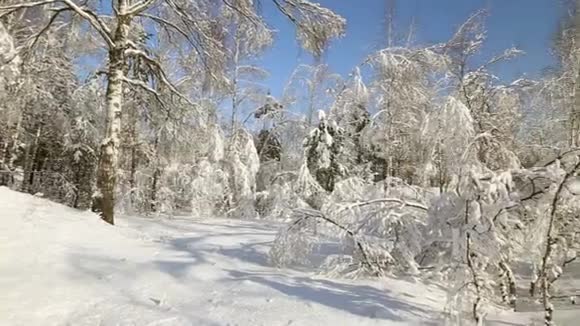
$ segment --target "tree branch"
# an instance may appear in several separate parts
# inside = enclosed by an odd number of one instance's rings
[[[46,0],[42,1],[16,4],[5,6],[0,7],[0,11],[7,10],[18,10],[40,6],[48,4],[60,2],[62,0]],[[0,17],[1,17],[6,14],[2,14]]]
[[[380,203],[395,203],[399,204],[403,207],[407,207],[406,206],[419,209],[425,211],[429,210],[428,209],[427,207],[421,204],[413,202],[404,201],[400,199],[396,198],[379,198],[381,199],[377,199],[361,202],[359,202],[353,203],[344,209],[352,209],[352,208],[365,206]]]
[[[72,1],[70,0],[58,0],[64,3],[73,10],[79,15],[83,18],[87,20],[92,26],[102,37],[109,47],[109,48],[113,48],[115,45],[112,39],[110,31],[104,22],[94,13],[90,10],[81,8]]]
[[[137,15],[140,17],[148,18],[150,19],[162,26],[165,27],[169,26],[180,34],[187,40],[190,45],[192,45],[198,54],[202,54],[196,43],[185,31],[178,26],[167,20],[160,17],[145,13],[142,13]]]
[[[120,15],[122,15],[133,16],[138,15],[144,11],[157,0],[143,0],[139,2],[132,5],[126,12],[120,13]]]
[[[169,118],[171,114],[170,113],[171,111],[165,103],[161,97],[161,95],[156,90],[152,88],[144,82],[139,80],[132,79],[127,77],[123,77],[123,82],[124,82],[135,87],[141,88],[142,89],[153,96],[159,104],[163,110],[167,112]]]
[[[355,232],[352,231],[346,227],[331,219],[325,216],[322,212],[314,210],[302,209],[296,209],[295,212],[303,215],[296,220],[289,226],[289,230],[293,228],[297,225],[302,221],[312,217],[321,219],[335,226],[346,233],[353,241],[357,246],[361,254],[363,259],[362,264],[372,268],[376,265],[371,262],[371,261],[363,243],[360,241]],[[382,268],[377,264],[375,272],[378,274],[382,274]]]
[[[31,8],[48,4],[55,3],[56,3],[62,0],[44,0],[46,1],[42,1],[26,3],[17,4],[1,7],[0,8],[0,12],[4,11],[6,12],[0,13],[0,18],[2,18],[23,9]]]
[[[59,8],[54,10],[55,12],[46,25],[37,33],[30,39],[34,39],[29,47],[29,49],[30,49],[34,48],[36,44],[42,35],[48,31],[52,25],[56,20],[58,17],[62,12],[72,10],[71,8],[65,7],[63,8]]]
[[[19,10],[36,7],[53,3],[62,3],[75,12],[90,23],[102,37],[110,48],[114,47],[114,43],[112,40],[110,31],[104,22],[94,13],[90,10],[85,8],[83,9],[71,0],[46,0],[42,1],[17,4],[1,7],[0,6],[0,11],[9,10],[7,12],[0,14],[0,18]],[[50,24],[56,19],[53,15],[48,27],[43,28],[43,30],[40,34],[44,33],[50,26]]]
[[[165,86],[174,94],[180,98],[193,107],[198,107],[192,102],[175,87],[170,81],[167,77],[164,70],[159,62],[152,58],[147,55],[144,51],[136,49],[128,49],[124,51],[126,55],[141,58],[148,65],[151,70],[158,78],[161,83]]]

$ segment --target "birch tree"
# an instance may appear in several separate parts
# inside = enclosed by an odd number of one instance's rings
[[[317,111],[327,109],[333,101],[337,92],[340,88],[342,83],[341,77],[337,74],[331,72],[329,66],[324,64],[316,65],[299,65],[292,74],[284,93],[285,102],[290,103],[299,110],[303,110],[308,125],[312,125],[315,121],[315,115]]]
[[[512,111],[501,112],[496,105],[497,97],[502,95],[507,88],[516,88],[524,86],[523,80],[506,86],[498,85],[494,81],[498,78],[490,72],[490,67],[523,54],[521,50],[510,48],[486,61],[481,65],[474,65],[474,56],[479,53],[486,39],[485,20],[488,12],[481,10],[471,15],[458,29],[449,41],[439,47],[441,52],[448,57],[449,71],[453,77],[450,81],[451,85],[457,93],[456,98],[460,99],[468,109],[473,119],[480,160],[486,164],[492,169],[516,167],[519,163],[513,153],[513,149],[506,140],[513,138],[512,124],[502,122],[509,121],[515,121],[518,117],[519,103],[516,104]]]
[[[254,20],[245,18],[248,15],[243,12],[238,11],[231,7],[225,6],[223,14],[224,23],[227,28],[227,34],[224,40],[225,45],[229,48],[231,53],[229,65],[229,82],[227,88],[231,98],[231,132],[234,132],[236,123],[240,112],[240,107],[246,102],[258,102],[260,97],[259,94],[265,94],[264,88],[259,82],[266,77],[268,73],[256,65],[252,64],[251,60],[257,56],[267,48],[273,41],[273,31],[265,27],[261,21],[258,25]]]

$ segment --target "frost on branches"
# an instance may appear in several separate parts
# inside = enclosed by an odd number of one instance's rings
[[[18,68],[21,60],[15,48],[13,40],[11,36],[6,29],[2,23],[0,23],[0,92],[8,84],[14,83],[15,79],[18,74]]]
[[[490,307],[501,304],[512,308],[516,307],[517,285],[514,266],[531,265],[542,266],[538,275],[532,277],[532,288],[542,288],[546,311],[551,311],[548,291],[551,284],[557,280],[566,262],[575,259],[575,252],[566,244],[575,242],[564,241],[556,222],[566,223],[568,229],[577,229],[569,217],[570,205],[554,214],[554,203],[571,204],[570,193],[566,196],[568,200],[563,200],[559,190],[571,173],[560,167],[557,162],[542,168],[520,169],[493,172],[483,168],[469,168],[467,173],[460,175],[456,183],[432,202],[429,212],[426,236],[428,240],[417,260],[429,274],[449,283],[448,309],[449,315],[454,324],[468,318],[482,324]],[[558,245],[554,246],[556,237]]]
[[[363,80],[360,69],[357,67],[353,72],[350,80],[338,95],[331,108],[330,115],[343,130],[343,148],[340,159],[348,170],[354,175],[364,176],[369,179],[374,179],[374,175],[372,175],[373,162],[374,157],[365,141],[365,131],[371,123],[369,110],[369,100],[370,94]]]
[[[473,142],[475,135],[473,125],[473,120],[467,107],[461,102],[453,97],[448,97],[439,110],[433,112],[427,116],[422,132],[422,137],[428,150],[426,157],[425,169],[433,184],[445,185],[451,182],[451,178],[459,174],[465,162],[472,162],[477,161],[469,147],[473,146]]]
[[[229,200],[229,208],[226,215],[242,218],[253,218],[257,217],[254,205],[255,196],[256,178],[260,165],[260,160],[251,134],[244,130],[238,130],[233,136],[231,140],[225,156],[226,168],[229,173],[229,185],[231,193]]]
[[[326,48],[330,39],[336,38],[342,36],[346,28],[346,20],[330,10],[321,6],[317,3],[312,2],[305,0],[282,0],[274,2],[284,15],[297,24],[297,38],[301,43],[302,47],[316,56],[321,56]]]
[[[257,214],[255,206],[256,176],[260,165],[258,154],[251,135],[243,129],[238,129],[225,144],[221,131],[217,126],[213,126],[208,136],[208,144],[206,156],[202,157],[195,167],[196,175],[192,183],[193,196],[192,201],[192,216],[205,217],[224,216],[242,218],[256,218]]]
[[[501,215],[503,210],[512,204],[511,196],[514,186],[509,172],[498,174],[490,173],[486,175],[472,171],[467,174],[461,175],[455,188],[439,196],[432,204],[429,212],[428,233],[430,242],[420,259],[423,264],[433,264],[434,272],[449,283],[448,309],[451,317],[457,322],[463,318],[462,313],[469,310],[475,322],[482,323],[485,315],[484,308],[487,302],[494,300],[495,286],[498,273],[509,266],[505,262],[510,260],[511,243],[516,238],[519,221]],[[504,274],[512,275],[509,270]]]
[[[333,193],[327,196],[320,210],[308,209],[295,209],[294,219],[289,226],[279,233],[270,254],[271,259],[276,265],[301,264],[317,265],[320,271],[328,274],[355,277],[365,275],[382,275],[386,273],[408,272],[418,273],[418,265],[414,259],[421,249],[421,235],[424,229],[427,208],[423,202],[431,195],[417,188],[406,185],[399,180],[393,179],[373,184],[358,178],[350,178],[337,183]]]

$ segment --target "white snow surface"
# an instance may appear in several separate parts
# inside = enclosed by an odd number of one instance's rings
[[[104,223],[93,213],[80,211],[37,197],[0,187],[0,326],[44,326],[57,325],[85,326],[134,325],[138,326],[225,325],[253,326],[304,325],[444,325],[442,314],[446,300],[444,289],[436,285],[427,285],[418,281],[388,278],[369,280],[343,280],[326,278],[303,269],[275,269],[268,263],[267,252],[280,225],[271,222],[224,219],[167,219],[136,217],[118,217],[115,227]],[[525,313],[499,312],[488,316],[486,325],[541,325],[541,312]],[[577,325],[578,310],[556,311],[555,316],[560,325]]]
[[[267,262],[267,251],[279,225],[236,220],[212,219],[153,219],[134,217],[118,217],[115,227],[104,223],[94,214],[69,208],[38,197],[0,188],[0,325],[103,325],[253,325],[438,325],[444,295],[441,289],[418,282],[390,279],[353,281],[324,278],[304,270],[275,269]]]

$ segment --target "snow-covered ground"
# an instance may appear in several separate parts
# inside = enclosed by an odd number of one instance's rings
[[[270,267],[267,260],[267,251],[278,226],[244,221],[216,219],[206,220],[157,220],[141,218],[119,218],[117,226],[108,226],[91,213],[82,212],[36,197],[0,188],[0,325],[269,325],[435,325],[443,296],[441,291],[421,284],[398,280],[366,281],[344,281],[319,277],[305,271],[281,270]]]
[[[195,220],[170,220],[129,217],[119,218],[116,227],[103,223],[93,213],[81,212],[40,198],[0,188],[0,325],[215,325],[440,325],[445,296],[441,288],[411,281],[391,279],[350,281],[325,278],[303,270],[277,269],[268,265],[267,252],[278,226],[261,222],[217,219]],[[521,316],[510,315],[494,325],[528,325]]]

